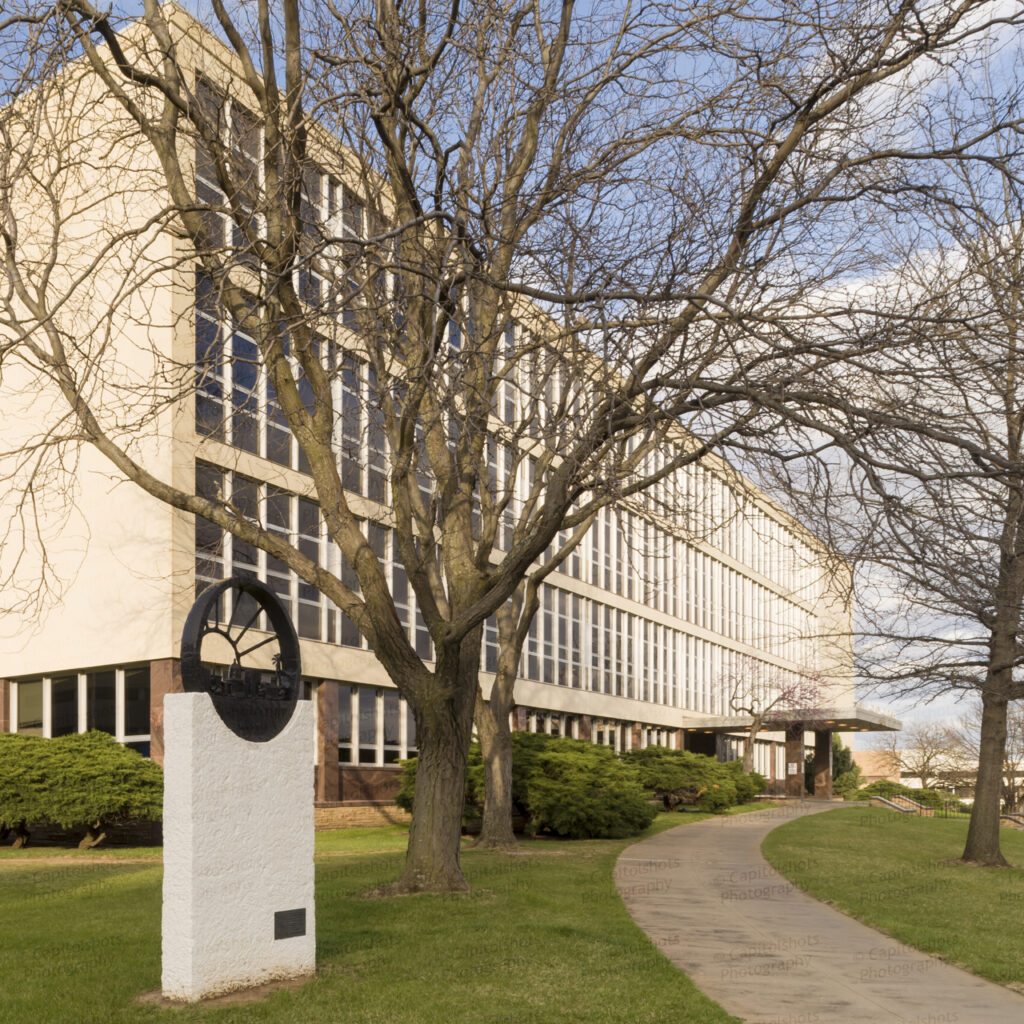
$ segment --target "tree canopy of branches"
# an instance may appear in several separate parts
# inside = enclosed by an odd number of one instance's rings
[[[873,409],[854,426],[852,414],[820,416],[798,442],[815,454],[786,464],[774,474],[805,514],[813,516],[830,543],[860,565],[861,673],[887,691],[924,700],[943,692],[980,697],[977,791],[963,859],[982,864],[1004,864],[999,847],[1000,781],[1004,759],[1008,705],[1024,696],[1024,402],[1021,333],[1024,292],[1024,203],[1022,154],[1016,130],[991,138],[976,158],[952,160],[922,188],[898,267],[874,285],[875,312],[859,324],[866,338],[887,338],[884,354],[866,359],[846,372],[847,411],[856,405]],[[970,117],[961,111],[952,118],[967,133],[977,117],[995,115],[1012,107],[1019,83],[997,97],[991,92]]]
[[[829,682],[816,674],[805,673],[793,676],[752,664],[734,678],[722,681],[728,692],[728,703],[731,710],[751,719],[741,761],[743,771],[748,774],[754,770],[754,758],[755,744],[758,734],[765,729],[784,728],[795,718],[801,719],[809,730],[815,728],[817,723],[824,721],[828,707]]]
[[[590,4],[513,0],[226,5],[214,0],[209,33],[179,8],[147,0],[141,21],[128,25],[86,0],[12,1],[0,21],[3,106],[0,116],[0,349],[5,386],[44,409],[43,424],[5,439],[6,512],[14,523],[5,570],[23,585],[35,503],[71,469],[78,445],[92,445],[125,480],[274,557],[343,610],[414,710],[421,760],[402,890],[461,890],[458,849],[464,773],[478,683],[483,622],[507,603],[562,532],[584,528],[597,509],[642,489],[719,446],[735,429],[758,430],[758,409],[796,402],[804,375],[860,351],[860,340],[817,329],[830,315],[817,299],[831,278],[865,271],[877,256],[861,224],[913,187],[903,169],[946,149],[972,150],[995,129],[986,122],[964,137],[920,139],[907,113],[928,108],[932,82],[966,72],[1001,5],[979,0],[940,5],[849,2],[770,5],[756,11],[717,3]],[[212,463],[226,458],[218,443],[245,448],[257,391],[292,447],[344,567],[335,573],[228,495],[203,492],[151,469],[139,442],[166,411],[196,401],[197,452]],[[384,518],[430,637],[429,656],[415,646],[364,520]],[[191,295],[184,319],[220,324],[188,354],[168,342],[150,298],[160,288]],[[363,401],[377,456],[356,497],[345,459],[345,401]]]

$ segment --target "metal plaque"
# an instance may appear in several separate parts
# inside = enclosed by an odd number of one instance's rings
[[[306,935],[306,909],[302,908],[275,912],[274,919],[274,939],[278,940],[302,936]]]
[[[301,670],[298,639],[288,613],[275,594],[259,581],[236,577],[214,585],[200,595],[187,617],[181,643],[181,668],[184,691],[208,693],[223,723],[240,737],[253,742],[265,742],[280,733],[292,716],[301,686]],[[201,658],[203,639],[210,636],[219,636],[229,644],[234,654],[233,662],[223,671],[205,667]],[[245,664],[245,659],[275,642],[279,650],[272,656],[273,670]],[[225,598],[230,598],[232,613],[226,624],[219,621]],[[259,634],[261,616],[265,616],[271,631],[269,636]]]

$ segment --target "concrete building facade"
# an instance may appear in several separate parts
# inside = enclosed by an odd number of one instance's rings
[[[655,744],[735,757],[746,721],[731,700],[745,687],[770,695],[809,675],[820,682],[816,709],[792,709],[789,735],[767,733],[756,742],[755,768],[781,788],[804,745],[811,717],[820,739],[834,729],[892,728],[858,708],[854,699],[849,577],[818,540],[719,459],[708,458],[665,479],[646,497],[603,510],[580,546],[548,580],[523,653],[513,727],[570,736],[624,750]],[[318,800],[324,807],[387,804],[395,788],[398,761],[416,752],[415,722],[396,688],[346,615],[266,553],[153,498],[131,484],[97,451],[85,445],[75,453],[74,487],[31,536],[15,537],[16,518],[8,514],[8,551],[34,552],[25,565],[44,563],[59,592],[6,617],[0,639],[0,730],[52,737],[97,727],[152,758],[162,760],[162,697],[180,688],[179,651],[183,622],[198,591],[223,577],[247,575],[267,582],[287,606],[301,639],[305,695],[315,706]],[[141,416],[132,443],[145,469],[161,479],[231,502],[266,527],[286,535],[321,566],[345,578],[346,567],[319,514],[302,454],[282,422],[252,340],[222,313],[180,238],[165,227],[139,232],[100,267],[90,301],[77,312],[83,339],[100,331],[126,382],[120,398],[155,380],[154,365],[175,367],[195,382]],[[390,519],[386,445],[374,415],[374,380],[347,325],[342,323],[322,357],[332,372],[338,410],[337,455],[349,502],[364,517],[367,539],[387,570],[399,617],[417,654],[430,661],[431,643],[395,545]],[[88,218],[69,213],[67,268],[91,246],[87,222],[143,222],[162,195],[159,170],[124,130],[123,115],[84,88],[75,93],[77,123],[103,167],[89,183]],[[325,160],[307,194],[321,218],[356,238],[370,230],[369,212],[355,188]],[[50,429],[38,379],[14,367],[0,381],[0,401],[9,438],[30,440]],[[208,75],[215,93],[231,65],[206,42],[196,50],[196,76]],[[482,665],[485,694],[497,662],[496,628],[486,623]],[[506,396],[509,415],[522,416],[531,381],[523,379]],[[111,317],[109,299],[127,273],[140,281]],[[198,158],[195,168],[197,194],[216,189]]]

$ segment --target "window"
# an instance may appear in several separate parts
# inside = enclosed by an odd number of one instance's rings
[[[117,731],[116,724],[116,686],[114,670],[89,673],[86,677],[86,730],[96,729],[115,735]]]
[[[143,665],[95,670],[15,683],[13,694],[15,728],[19,734],[56,737],[91,730],[105,731],[148,756],[150,725],[150,667]]]
[[[51,685],[51,736],[55,737],[78,732],[78,675],[67,675],[52,679]]]
[[[339,695],[338,699],[339,705],[338,728],[339,762],[346,764],[352,762],[352,705],[355,688],[347,685],[338,685]]]
[[[34,681],[18,683],[16,688],[17,702],[17,732],[21,734],[43,736],[43,680]]]
[[[150,710],[151,692],[150,669],[148,665],[137,668],[126,669],[124,673],[124,735],[129,736],[141,736],[150,734]]]
[[[308,558],[319,567],[325,566],[324,547],[321,538],[321,520],[319,507],[315,503],[301,497],[297,499],[298,509],[298,545],[300,553]],[[298,615],[296,625],[298,636],[317,640],[324,640],[324,625],[322,621],[323,596],[317,588],[297,578],[298,594]]]
[[[362,403],[361,399],[362,385],[360,363],[346,354],[341,361],[340,383],[341,391],[340,401],[341,413],[340,448],[339,452],[342,486],[352,492],[363,493],[362,472],[364,461],[362,453]]]
[[[496,617],[492,615],[485,620],[483,638],[483,666],[485,671],[492,673],[497,671],[498,659],[498,634]]]
[[[359,764],[378,764],[377,751],[377,691],[370,688],[358,688],[358,710]]]
[[[382,697],[383,723],[383,763],[388,764],[396,763],[400,757],[400,732],[401,710],[399,694],[392,690],[384,690]]]
[[[403,757],[416,755],[416,726],[411,709],[396,690],[346,685],[339,685],[338,736],[338,758],[341,765],[377,766],[396,763]]]

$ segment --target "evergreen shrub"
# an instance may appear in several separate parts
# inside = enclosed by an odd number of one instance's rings
[[[642,786],[663,802],[665,810],[674,810],[684,806],[692,806],[704,811],[719,812],[737,804],[748,802],[767,788],[767,781],[759,774],[744,775],[741,762],[720,762],[706,755],[655,746],[623,753],[623,760],[637,768]]]
[[[163,775],[160,766],[121,744],[107,733],[93,731],[51,739],[13,735],[0,735],[0,826],[24,831],[28,823],[46,824],[69,830],[85,828],[86,834],[80,846],[96,846],[109,826],[162,819]]]
[[[648,826],[656,813],[638,780],[636,771],[618,759],[612,750],[583,741],[525,732],[512,732],[512,791],[513,813],[525,821],[530,832],[543,832],[568,838],[616,838],[636,834]],[[479,743],[470,745],[463,824],[471,828],[482,814],[485,787],[483,759]],[[417,759],[402,761],[401,787],[395,799],[399,806],[411,812],[414,801]]]

